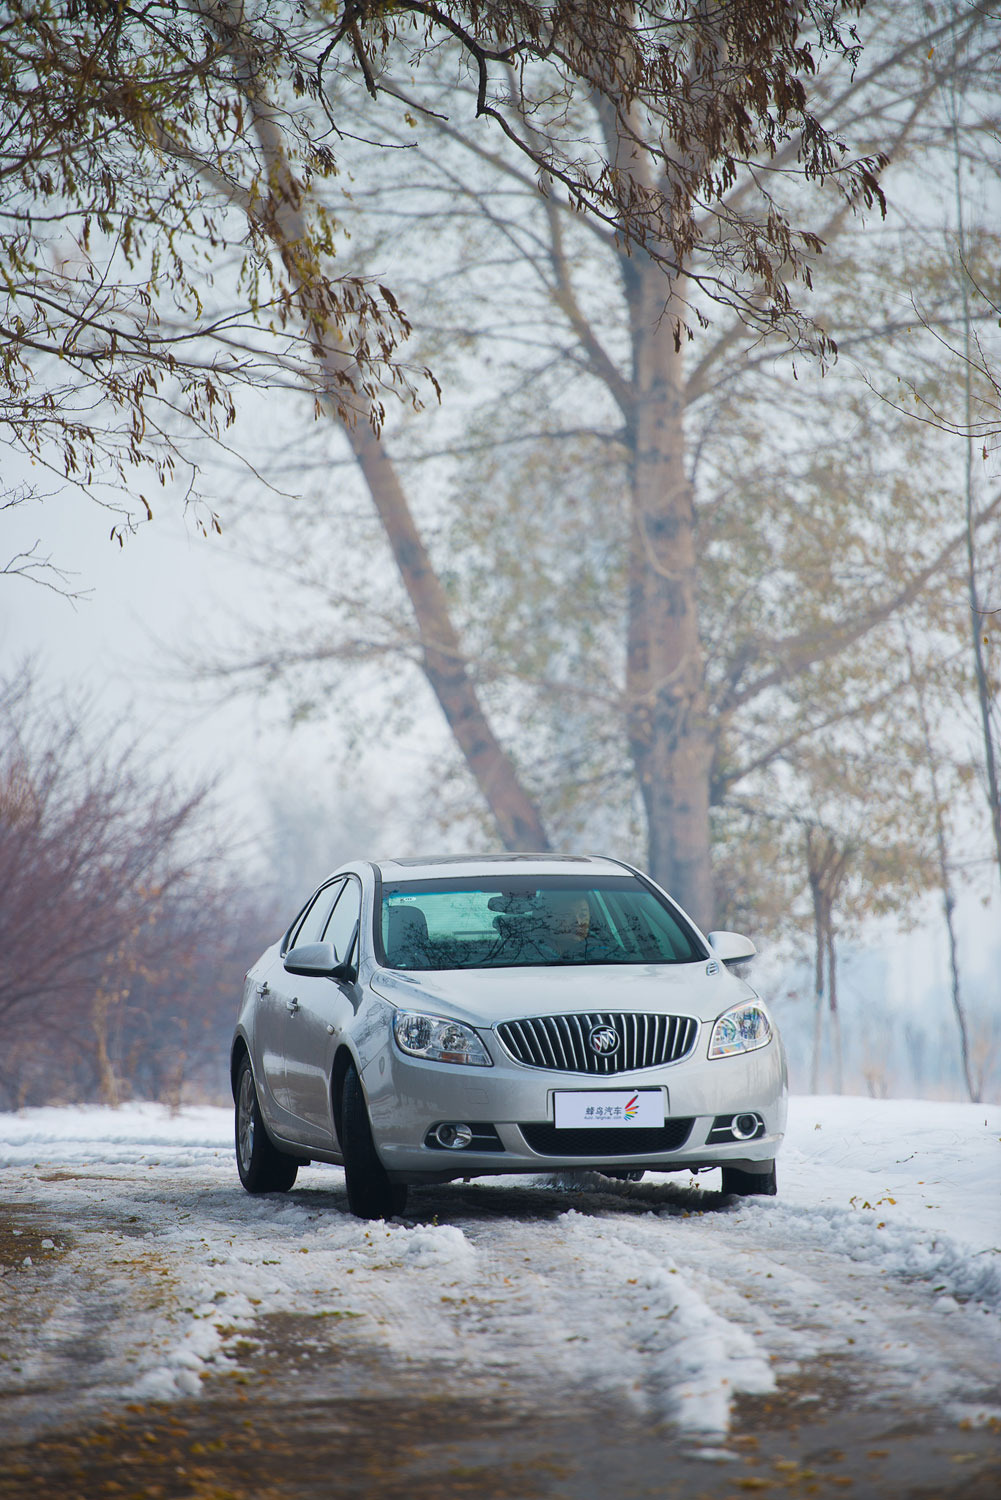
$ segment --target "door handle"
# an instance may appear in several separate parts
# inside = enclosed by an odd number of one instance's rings
[[[270,993],[268,981],[265,981],[257,986],[257,994],[259,998],[263,999],[267,997]]]
[[[287,1009],[291,1015],[295,1015],[299,1009],[298,997],[294,997],[287,1002]]]

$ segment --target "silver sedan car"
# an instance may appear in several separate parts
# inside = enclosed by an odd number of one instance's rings
[[[615,1177],[721,1167],[724,1193],[774,1194],[775,1159],[786,1121],[787,1070],[778,1031],[759,995],[731,969],[755,953],[751,941],[730,932],[702,933],[666,893],[638,870],[607,857],[505,855],[351,862],[327,879],[247,975],[231,1053],[238,1170],[248,1192],[288,1191],[300,1165],[315,1160],[343,1165],[350,1209],[363,1218],[386,1218],[403,1210],[408,1186],[495,1174],[549,1172],[584,1166]]]

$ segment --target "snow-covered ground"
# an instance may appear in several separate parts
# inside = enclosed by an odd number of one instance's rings
[[[794,1098],[775,1199],[722,1199],[717,1178],[651,1174],[634,1186],[583,1173],[560,1179],[509,1177],[412,1193],[406,1221],[367,1224],[350,1217],[338,1168],[306,1168],[288,1197],[251,1198],[241,1190],[233,1163],[230,1112],[204,1108],[171,1115],[158,1106],[32,1110],[0,1117],[0,1310],[0,1385],[6,1422],[22,1434],[73,1409],[78,1414],[119,1401],[192,1395],[213,1372],[229,1371],[254,1344],[266,1313],[309,1315],[319,1339],[353,1340],[393,1355],[400,1367],[428,1362],[481,1390],[498,1381],[523,1392],[583,1388],[627,1399],[651,1421],[669,1420],[710,1453],[725,1440],[735,1394],[769,1392],[784,1378],[834,1356],[858,1390],[878,1401],[897,1391],[953,1421],[980,1424],[1001,1417],[1001,1107],[839,1098]],[[32,1392],[65,1393],[40,1404]]]

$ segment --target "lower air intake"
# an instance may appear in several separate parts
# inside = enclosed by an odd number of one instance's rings
[[[547,1156],[586,1156],[595,1158],[660,1154],[680,1149],[687,1141],[694,1123],[693,1118],[676,1118],[667,1121],[663,1127],[639,1128],[557,1129],[553,1124],[522,1124],[518,1127],[531,1150]]]

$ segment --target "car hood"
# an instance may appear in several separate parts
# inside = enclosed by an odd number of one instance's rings
[[[536,1015],[575,1012],[631,1011],[687,1014],[711,1021],[729,1006],[756,995],[747,984],[712,961],[701,960],[693,965],[655,965],[473,969],[420,973],[377,969],[368,981],[375,993],[400,1008],[428,1010],[479,1025],[491,1026],[503,1020]]]

